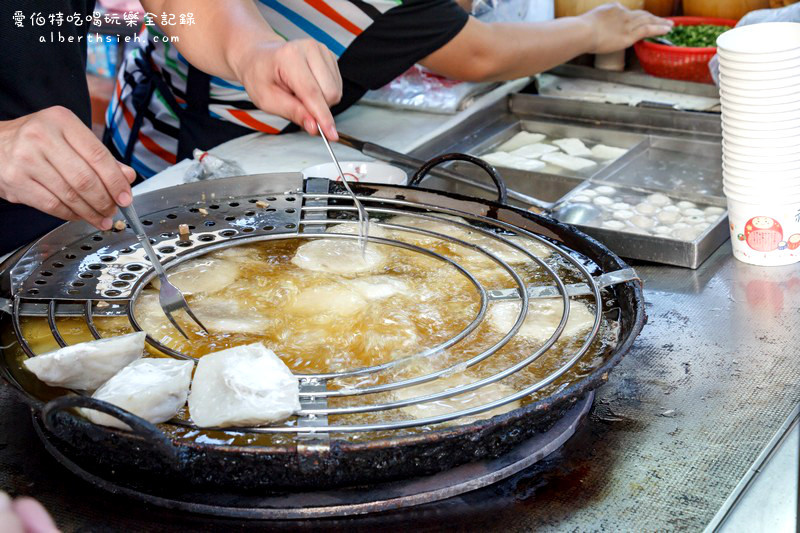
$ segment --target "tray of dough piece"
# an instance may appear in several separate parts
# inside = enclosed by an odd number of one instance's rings
[[[589,215],[568,221],[600,240],[621,256],[692,268],[696,268],[728,238],[725,200],[722,191],[721,162],[721,127],[718,115],[659,109],[624,108],[608,104],[586,103],[532,95],[510,95],[508,99],[477,113],[464,122],[421,146],[411,154],[422,158],[453,151],[473,154],[491,163],[503,177],[509,189],[559,206],[571,203],[589,204]],[[430,177],[425,186],[487,198],[493,197],[492,192],[466,184]],[[469,164],[455,163],[450,167],[474,180],[488,185],[489,180],[483,172]],[[512,203],[537,210],[530,205],[512,196]]]

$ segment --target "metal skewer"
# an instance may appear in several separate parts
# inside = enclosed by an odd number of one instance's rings
[[[330,144],[319,123],[317,123],[318,130],[322,138],[331,158],[335,165],[345,187],[351,196],[358,211],[359,221],[358,227],[359,243],[361,248],[362,256],[365,254],[367,242],[368,234],[369,217],[365,209],[351,188],[337,158],[334,153]]]
[[[178,310],[183,309],[195,323],[208,333],[207,329],[193,313],[180,290],[169,282],[166,273],[149,241],[144,228],[132,204],[126,207],[120,207],[121,212],[128,222],[145,251],[160,280],[159,301],[161,307],[168,319],[177,330],[188,340],[187,335],[173,318],[172,313]]]

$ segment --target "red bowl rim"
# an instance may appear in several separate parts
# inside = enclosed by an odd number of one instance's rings
[[[706,24],[735,27],[738,22],[737,20],[731,19],[709,17],[687,16],[677,16],[673,17],[664,17],[674,22],[676,26],[685,26]],[[635,43],[635,47],[648,48],[661,51],[671,51],[705,53],[716,52],[716,46],[712,47],[689,47],[673,46],[657,43],[644,39]]]

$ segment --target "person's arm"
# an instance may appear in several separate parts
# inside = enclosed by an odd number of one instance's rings
[[[175,46],[192,65],[206,73],[242,83],[255,105],[266,112],[283,116],[301,126],[312,135],[316,133],[316,122],[320,123],[327,135],[334,140],[338,137],[329,107],[339,102],[342,94],[342,82],[335,56],[323,45],[311,39],[285,41],[273,31],[261,15],[253,0],[204,1],[188,0],[143,0],[142,4],[149,13],[192,13],[196,24],[167,26],[160,27],[169,36],[179,38]]]
[[[484,23],[474,18],[470,19],[460,33],[444,46],[421,61],[422,65],[439,74],[455,79],[467,81],[495,81],[513,79],[530,75],[550,69],[584,53],[606,53],[627,48],[640,39],[667,33],[671,28],[671,22],[644,11],[631,11],[617,4],[607,4],[577,17],[567,17],[540,23]]]

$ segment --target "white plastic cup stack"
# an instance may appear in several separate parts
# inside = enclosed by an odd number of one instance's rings
[[[721,35],[717,41],[719,62],[723,139],[723,183],[727,199],[733,255],[743,262],[760,265],[784,265],[800,262],[800,23],[780,22],[749,25],[736,28]]]

